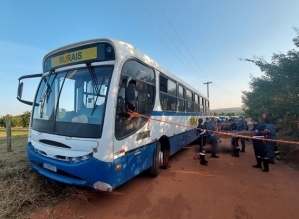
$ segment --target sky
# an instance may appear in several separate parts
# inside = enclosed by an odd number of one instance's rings
[[[42,73],[42,58],[49,52],[62,46],[81,41],[97,38],[112,38],[130,43],[164,67],[207,96],[207,87],[206,82],[211,82],[209,86],[210,108],[214,109],[236,107],[242,106],[242,91],[250,91],[249,83],[252,77],[259,77],[263,74],[257,66],[250,62],[240,61],[240,59],[260,57],[271,63],[271,58],[274,53],[283,53],[296,48],[291,40],[297,36],[293,28],[299,28],[299,0],[293,0],[245,0],[118,0],[79,0],[49,1],[31,0],[27,1],[17,0],[0,0],[0,117],[7,114],[19,115],[26,111],[31,111],[31,107],[20,102],[16,99],[18,83],[18,78],[24,75]],[[32,102],[39,81],[33,79],[25,83],[23,97]]]

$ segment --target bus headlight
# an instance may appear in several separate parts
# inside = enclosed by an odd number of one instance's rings
[[[92,157],[92,153],[87,155],[76,157],[68,157],[68,158],[67,160],[72,163],[77,163],[82,162],[88,160]]]
[[[87,155],[83,156],[78,158],[80,158],[80,161],[84,161],[89,159],[90,157]]]
[[[73,163],[78,163],[88,160],[92,158],[93,153],[91,153],[86,155],[75,157],[70,157],[63,155],[56,155],[52,157],[51,158],[62,161]],[[36,152],[34,153],[40,154],[40,155],[48,157],[46,153],[43,151],[38,149],[31,144],[32,149]]]
[[[73,157],[70,159],[71,163],[78,163],[79,161],[78,157]]]

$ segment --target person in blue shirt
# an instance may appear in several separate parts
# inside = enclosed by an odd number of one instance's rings
[[[218,158],[220,157],[216,155],[218,146],[218,140],[213,132],[213,131],[217,131],[217,128],[215,123],[208,117],[206,119],[205,126],[207,130],[208,137],[207,142],[209,142],[211,144],[212,150],[211,157],[214,158]]]
[[[207,132],[204,130],[206,129],[205,125],[202,124],[204,119],[200,118],[198,120],[197,132],[199,148],[199,156],[200,164],[203,165],[207,166],[208,161],[206,161],[205,156],[205,147],[207,139]]]
[[[248,130],[248,126],[247,123],[242,115],[240,115],[238,121],[237,126],[238,126],[237,130],[240,131]],[[242,138],[240,139],[242,148],[240,151],[241,152],[245,152],[245,138]],[[237,142],[239,139],[238,137]]]
[[[267,139],[271,139],[273,140],[277,139],[276,134],[276,126],[270,123],[270,122],[269,118],[264,118],[264,120],[263,121],[266,126],[266,130],[270,131],[269,132],[266,137]],[[275,164],[274,159],[274,152],[276,144],[276,142],[268,141],[266,141],[266,145],[267,155],[269,159],[269,163],[271,164]]]
[[[269,170],[269,160],[267,156],[266,146],[265,145],[263,140],[260,140],[265,138],[265,136],[270,132],[266,129],[266,125],[264,123],[260,123],[258,119],[259,118],[252,118],[253,127],[251,131],[252,131],[256,134],[252,137],[255,138],[257,138],[252,140],[253,144],[254,152],[256,159],[257,163],[256,165],[252,165],[252,167],[257,168],[262,168],[262,161],[264,168],[261,170],[264,172],[268,172]]]
[[[234,157],[239,157],[239,153],[240,149],[238,145],[238,138],[231,138],[231,143],[233,147],[233,153],[231,155]],[[238,130],[238,126],[236,122],[233,119],[229,119],[230,125],[230,130],[232,131],[236,131]]]
[[[279,156],[280,152],[276,142],[275,143],[274,141],[275,145],[274,144],[271,146],[274,146],[274,154],[276,157],[277,159]],[[263,123],[265,119],[269,119],[269,116],[266,114],[262,114],[261,119]],[[275,134],[276,136],[277,128],[274,124],[273,124],[275,127]],[[269,160],[270,163],[273,164],[275,163],[270,161],[273,159]],[[271,151],[269,151],[270,153],[270,157],[271,155]]]

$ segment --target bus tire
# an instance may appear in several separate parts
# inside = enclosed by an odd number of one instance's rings
[[[162,151],[161,150],[161,145],[160,141],[157,141],[156,147],[154,153],[153,160],[153,164],[149,169],[149,175],[153,177],[157,177],[159,173],[161,164],[162,163],[164,162],[160,160],[163,159],[163,155],[161,155]]]

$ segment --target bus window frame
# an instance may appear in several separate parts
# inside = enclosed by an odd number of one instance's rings
[[[162,72],[160,72],[159,77],[159,94],[160,104],[162,111],[175,112],[177,112],[178,104],[178,85],[177,81],[169,77]],[[161,93],[163,96],[170,97],[171,99],[171,100],[175,99],[175,103],[173,103],[173,101],[170,102],[170,107],[172,103],[173,104],[175,105],[173,110],[171,109],[163,109],[163,106],[162,99],[165,100],[162,98],[161,97]],[[169,90],[168,81],[170,81],[174,83],[175,85],[175,95],[171,94],[168,93]],[[165,80],[166,78],[166,91],[168,92],[161,91],[161,85],[160,87],[161,82],[161,78],[162,76]]]

